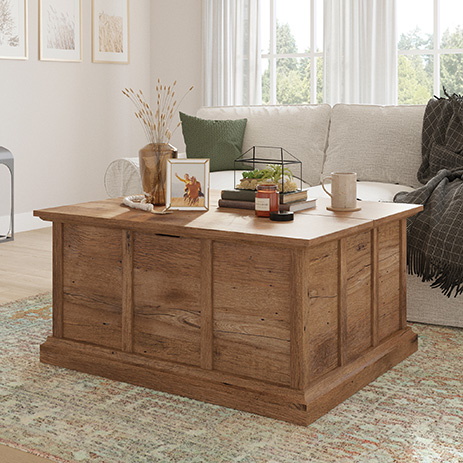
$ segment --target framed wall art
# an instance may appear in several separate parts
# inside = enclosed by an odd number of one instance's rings
[[[129,64],[129,0],[93,0],[92,5],[92,59],[94,63],[108,63]]]
[[[0,0],[0,59],[27,59],[27,0]]]
[[[210,159],[168,159],[167,164],[166,206],[166,210],[190,210],[207,211],[209,208],[209,172],[210,168],[209,163]]]
[[[81,0],[39,0],[39,58],[43,61],[64,61],[77,62],[82,61],[82,31],[81,8]]]

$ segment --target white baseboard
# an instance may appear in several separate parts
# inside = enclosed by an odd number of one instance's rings
[[[52,222],[46,222],[37,217],[34,217],[32,211],[24,213],[15,214],[14,221],[15,219],[14,228],[14,232],[16,233],[43,228],[50,227]],[[0,224],[9,224],[9,216],[0,216]],[[4,230],[5,232],[8,230]]]

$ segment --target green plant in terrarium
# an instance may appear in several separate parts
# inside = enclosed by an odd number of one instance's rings
[[[280,192],[288,192],[297,190],[297,185],[294,179],[293,173],[288,169],[284,169],[284,181],[283,178],[283,169],[281,165],[275,164],[269,164],[263,169],[255,169],[251,171],[242,172],[242,178],[240,182],[236,187],[238,189],[245,189],[256,190],[258,183],[276,183]]]

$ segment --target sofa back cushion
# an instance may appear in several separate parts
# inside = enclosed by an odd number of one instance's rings
[[[331,110],[329,105],[323,104],[321,105],[270,106],[205,107],[200,109],[197,114],[199,118],[220,120],[227,119],[247,119],[247,123],[242,148],[244,152],[253,146],[267,146],[282,147],[302,162],[302,176],[304,181],[310,185],[320,184],[320,174],[322,170],[327,139]]]
[[[357,172],[358,180],[392,183],[416,187],[421,186],[417,179],[417,172],[421,162],[421,134],[425,105],[395,106],[385,106],[338,104],[333,107],[332,112],[328,146],[322,175],[328,175],[334,171],[352,171]]]

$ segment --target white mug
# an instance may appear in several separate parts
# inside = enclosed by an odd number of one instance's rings
[[[322,183],[322,188],[331,198],[331,209],[353,209],[357,208],[357,174],[353,172],[332,172],[330,176],[323,178]],[[331,194],[325,187],[325,181],[331,180]]]

